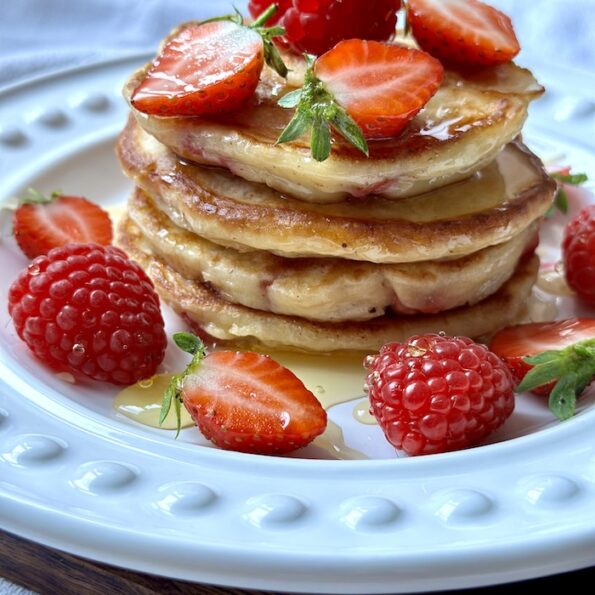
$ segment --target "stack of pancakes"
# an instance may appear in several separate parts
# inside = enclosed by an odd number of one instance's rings
[[[145,268],[163,299],[188,319],[198,332],[218,340],[311,351],[375,350],[387,341],[402,340],[413,334],[439,331],[476,337],[486,335],[518,319],[537,274],[538,260],[533,256],[540,219],[551,205],[556,188],[539,161],[518,139],[530,101],[543,92],[530,73],[510,63],[470,76],[448,73],[439,91],[398,138],[371,142],[369,159],[337,138],[330,158],[320,164],[310,157],[307,138],[283,145],[274,143],[293,114],[276,103],[301,77],[296,63],[289,84],[265,67],[256,95],[242,110],[215,119],[149,116],[134,110],[116,148],[124,171],[136,184],[119,231],[118,243]],[[127,99],[147,71],[143,69],[132,76],[124,89]]]

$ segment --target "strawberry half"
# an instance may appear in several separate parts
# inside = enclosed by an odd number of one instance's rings
[[[340,42],[309,65],[303,87],[286,95],[278,101],[282,107],[296,107],[296,113],[277,141],[279,143],[291,141],[301,136],[311,129],[311,150],[313,158],[322,162],[329,156],[331,147],[330,134],[331,127],[362,152],[368,155],[368,147],[365,139],[377,139],[397,136],[438,90],[444,74],[443,68],[437,60],[422,51],[374,41],[365,41],[353,39]]]
[[[173,379],[164,397],[161,414],[161,422],[165,419],[173,401],[179,418],[180,403],[183,403],[204,436],[222,449],[261,454],[283,454],[305,446],[325,430],[327,421],[326,413],[317,399],[293,373],[267,356],[251,352],[220,351],[206,355],[203,343],[194,335],[187,333],[174,334],[175,343],[183,350],[193,355],[193,359],[184,372]]]
[[[271,5],[251,26],[244,26],[240,13],[214,19],[186,27],[166,44],[144,78],[134,90],[131,97],[131,104],[138,110],[148,114],[164,116],[207,116],[230,112],[238,109],[254,94],[265,61],[283,77],[287,76],[287,69],[272,41],[272,37],[282,35],[285,31],[281,26],[267,29],[262,26],[277,10],[277,5]]]
[[[99,206],[80,196],[68,196],[53,192],[49,198],[36,191],[30,190],[28,196],[22,200],[14,214],[13,223],[13,232],[18,245],[25,255],[31,259],[48,253],[51,249],[71,243],[93,243],[108,246],[112,241],[112,224],[108,213]]]
[[[495,335],[490,345],[490,349],[505,360],[518,384],[516,392],[530,391],[542,395],[550,395],[549,408],[561,419],[566,419],[574,414],[576,399],[595,377],[595,319],[575,318],[547,323],[533,323],[517,325],[503,329]]]
[[[444,63],[458,66],[477,67],[490,66],[510,61],[519,53],[520,49],[510,18],[496,9],[477,0],[408,0],[408,22],[414,36],[420,47]]]

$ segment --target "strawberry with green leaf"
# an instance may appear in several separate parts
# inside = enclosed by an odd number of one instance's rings
[[[518,384],[516,392],[531,391],[540,395],[549,395],[549,406],[553,413],[561,420],[569,419],[574,413],[577,398],[595,377],[595,319],[583,318],[577,318],[545,323],[531,323],[512,326],[499,331],[494,337],[489,348],[505,361]]]
[[[164,396],[161,413],[160,424],[164,421],[173,404],[177,413],[179,433],[181,404],[184,405],[204,436],[222,449],[261,454],[282,454],[305,446],[325,430],[327,421],[326,413],[317,399],[293,373],[276,362],[268,356],[252,352],[218,351],[207,355],[202,341],[190,333],[176,333],[174,339],[179,348],[193,356],[185,371],[173,378]]]
[[[333,48],[316,59],[307,56],[308,66],[303,87],[286,95],[279,100],[279,105],[286,108],[295,108],[295,114],[279,138],[278,143],[289,142],[310,132],[310,145],[313,158],[318,161],[325,161],[331,153],[331,129],[341,135],[367,156],[369,151],[366,139],[379,139],[397,136],[438,90],[444,74],[443,68],[439,62],[426,53],[417,50],[379,42],[353,39],[340,42]]]
[[[185,27],[166,44],[143,79],[134,90],[131,97],[131,103],[137,110],[149,114],[163,116],[206,116],[226,113],[239,109],[254,94],[265,62],[283,77],[287,76],[287,69],[272,40],[286,31],[281,27],[264,28],[264,24],[274,15],[278,7],[274,3],[249,26],[244,25],[243,17],[238,13],[212,19]]]

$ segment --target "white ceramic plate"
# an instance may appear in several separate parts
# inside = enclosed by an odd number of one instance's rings
[[[10,211],[4,211],[0,219],[4,239],[0,252],[0,526],[9,531],[76,554],[128,568],[178,578],[236,586],[280,590],[351,593],[405,592],[477,586],[533,577],[587,566],[595,559],[595,518],[591,512],[595,489],[595,445],[591,437],[595,416],[595,390],[583,398],[576,418],[558,425],[538,398],[521,397],[513,419],[485,446],[463,452],[414,459],[396,458],[377,427],[362,425],[352,417],[353,402],[333,408],[329,416],[343,428],[347,444],[363,453],[369,460],[327,460],[261,457],[220,451],[206,445],[192,428],[175,441],[170,433],[140,426],[115,413],[110,405],[115,391],[107,386],[69,384],[41,367],[17,339],[6,311],[7,287],[26,262],[9,237]],[[113,152],[114,139],[123,125],[127,109],[119,94],[122,81],[147,56],[135,56],[34,81],[0,93],[0,199],[7,200],[32,186],[44,191],[56,189],[82,194],[107,206],[123,202],[131,186],[119,171]],[[595,171],[587,128],[595,126],[594,114],[575,79],[561,72],[560,81],[536,107],[525,138],[544,155],[555,155],[579,171]],[[555,262],[564,217],[557,215],[547,223],[542,249],[544,261]],[[557,299],[558,316],[580,313],[573,298]],[[572,192],[573,211],[590,198],[587,192]],[[182,361],[170,347],[165,367],[181,367]],[[323,452],[312,447],[296,457],[318,457]],[[168,313],[169,332],[181,323]],[[562,120],[559,135],[553,126]]]

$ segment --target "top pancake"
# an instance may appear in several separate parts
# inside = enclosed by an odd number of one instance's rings
[[[120,137],[117,150],[123,169],[177,225],[213,242],[243,250],[265,250],[287,257],[328,256],[382,263],[413,262],[459,257],[512,239],[547,211],[552,202],[557,184],[545,173],[539,160],[519,142],[510,143],[491,164],[469,179],[417,196],[394,201],[377,197],[353,198],[340,203],[320,205],[288,198],[263,185],[245,181],[225,170],[185,162],[143,130],[132,118]]]
[[[376,194],[389,198],[412,196],[467,177],[491,161],[505,145],[518,135],[526,118],[528,103],[544,91],[529,71],[510,63],[483,70],[474,76],[447,72],[442,86],[426,106],[397,138],[370,142],[370,158],[366,157],[340,139],[335,137],[331,157],[323,163],[316,162],[310,156],[307,137],[282,145],[276,145],[275,141],[292,116],[293,111],[279,107],[276,100],[293,88],[266,66],[256,94],[243,109],[219,118],[157,117],[132,110],[142,127],[181,156],[199,163],[226,167],[240,177],[269,185],[281,192],[302,200],[320,203],[341,201],[346,195],[361,196]],[[146,73],[147,66],[134,74],[123,89],[128,101],[133,90]],[[292,67],[291,83],[299,82],[299,63],[293,60]]]

